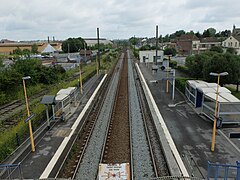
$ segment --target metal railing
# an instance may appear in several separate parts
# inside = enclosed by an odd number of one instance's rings
[[[0,164],[0,171],[5,171],[5,172],[0,178],[3,179],[23,179],[22,171],[21,168],[20,163],[18,164]],[[14,176],[14,178],[12,177],[13,173],[15,173]],[[15,170],[19,170],[17,171],[18,173],[17,175]]]
[[[216,163],[212,163],[208,162],[208,170],[207,179],[222,179],[226,180],[230,178],[239,180],[240,178],[240,162],[238,161],[237,160],[236,165],[222,164]]]

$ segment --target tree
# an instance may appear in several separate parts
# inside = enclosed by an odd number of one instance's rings
[[[31,47],[31,53],[36,54],[38,54],[38,48],[37,44],[33,44]]]
[[[237,83],[239,75],[240,75],[240,68],[239,70],[240,64],[240,60],[239,56],[230,54],[229,53],[223,54],[215,53],[210,59],[210,61],[209,61],[204,64],[203,75],[204,79],[205,79],[208,81],[216,82],[216,79],[208,74],[211,72],[215,72],[218,73],[225,72],[225,71],[229,73],[230,74],[222,79],[221,80],[221,85],[226,84],[232,84]]]
[[[62,49],[65,53],[69,52],[71,53],[75,52],[79,52],[80,49],[84,49],[84,47],[86,43],[81,37],[77,37],[79,38],[68,38],[67,40],[63,41],[62,45]]]
[[[164,49],[164,55],[170,55],[175,56],[176,54],[176,49],[174,48],[168,48]]]
[[[182,35],[187,33],[183,30],[179,30],[175,32],[176,37],[180,37]]]
[[[18,47],[16,47],[18,48],[13,50],[13,54],[20,55],[22,55],[22,50]]]
[[[219,53],[223,53],[223,49],[219,46],[214,46],[210,48],[210,51],[218,52]]]
[[[31,51],[28,49],[23,49],[22,54],[25,55],[30,55]]]
[[[214,37],[216,33],[216,29],[212,28],[208,28],[207,30],[204,30],[203,35],[203,37]]]
[[[135,37],[131,37],[129,40],[129,41],[134,47],[137,43],[138,39]]]
[[[191,77],[199,79],[203,77],[203,71],[204,63],[209,60],[209,57],[203,53],[201,54],[194,55],[192,56],[188,56],[186,59],[186,64],[185,64],[189,71],[189,73]]]
[[[196,33],[194,34],[199,38],[203,37],[202,36],[199,31]]]
[[[231,48],[227,48],[226,53],[235,54],[236,54],[236,50],[235,49],[230,47]]]

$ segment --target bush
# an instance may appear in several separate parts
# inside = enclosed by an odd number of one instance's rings
[[[171,68],[176,69],[177,67],[177,62],[175,61],[170,60],[169,65]]]
[[[176,88],[182,92],[183,93],[185,93],[185,85],[187,80],[189,80],[189,78],[176,78],[175,80],[176,84]]]
[[[182,72],[188,74],[189,74],[189,71],[187,67],[185,66],[177,66],[177,69]]]

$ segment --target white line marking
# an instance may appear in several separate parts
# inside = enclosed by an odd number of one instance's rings
[[[75,122],[72,126],[71,128],[72,130],[69,136],[64,138],[64,139],[54,155],[49,163],[42,174],[39,179],[44,179],[48,178],[48,177],[52,170],[59,158],[66,146],[76,129],[78,125],[83,117],[88,108],[92,102],[97,93],[104,81],[107,75],[106,73],[105,75],[100,83],[89,100],[80,114]]]

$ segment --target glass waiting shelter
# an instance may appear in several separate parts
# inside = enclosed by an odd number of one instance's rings
[[[218,96],[218,106],[217,117],[220,117],[222,124],[240,124],[240,100],[228,92],[220,92]],[[204,94],[204,96],[202,104],[202,113],[212,120],[214,120],[215,108],[216,98],[216,94],[215,92],[212,92]]]

